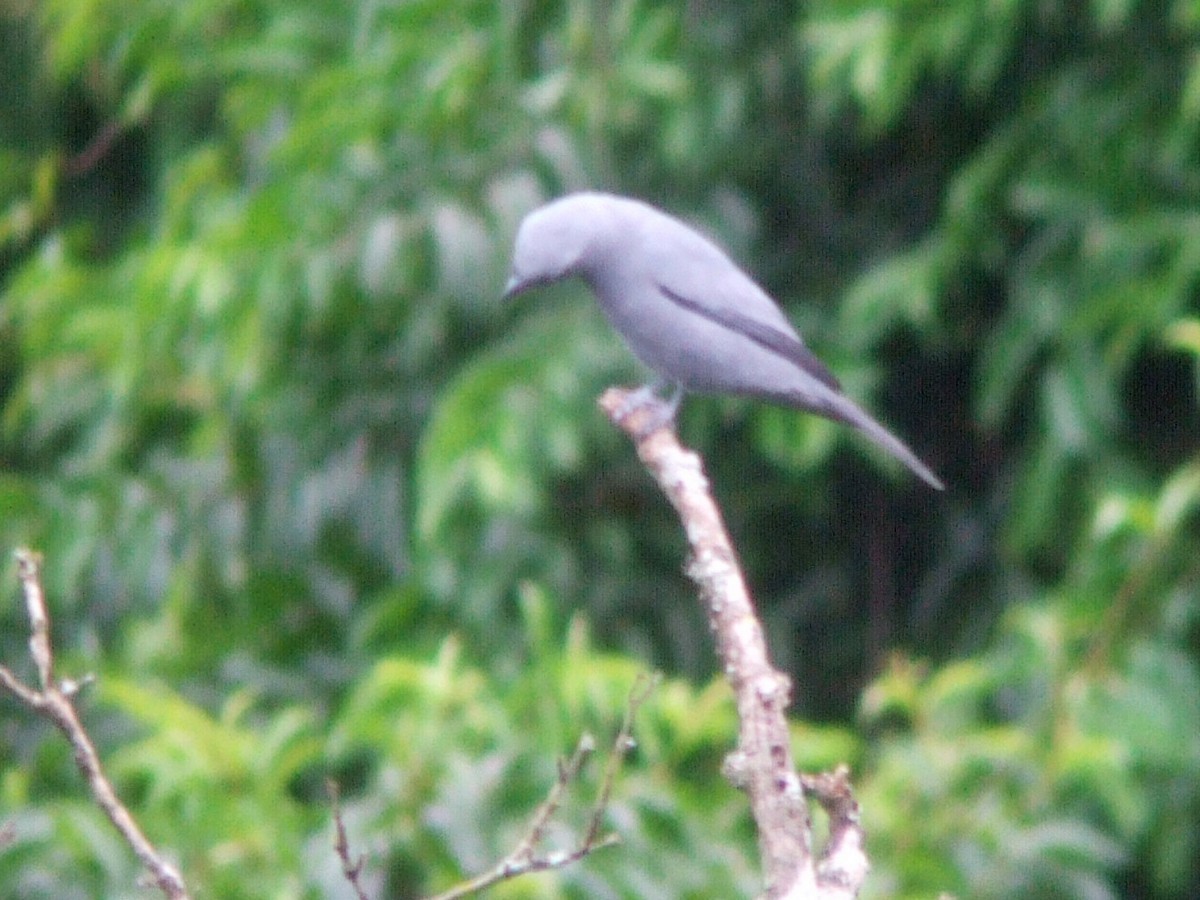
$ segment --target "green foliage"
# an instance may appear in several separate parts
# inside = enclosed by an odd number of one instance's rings
[[[83,710],[122,793],[152,836],[177,855],[200,897],[333,896],[345,891],[330,845],[326,775],[340,782],[352,842],[368,854],[371,887],[397,897],[435,890],[489,865],[512,846],[581,731],[612,734],[635,674],[648,666],[672,673],[638,719],[639,748],[620,779],[609,821],[624,842],[565,872],[512,882],[499,896],[751,896],[759,887],[746,804],[718,775],[736,727],[682,563],[678,525],[592,398],[637,372],[582,290],[567,287],[500,304],[510,239],[522,214],[548,196],[587,185],[640,194],[705,225],[764,281],[854,396],[898,428],[951,486],[933,497],[831,423],[741,401],[690,399],[681,430],[705,455],[780,660],[797,680],[796,754],[809,769],[850,762],[870,835],[871,896],[1178,897],[1200,879],[1199,692],[1200,355],[1196,15],[1192,3],[864,2],[664,4],[653,0],[387,3],[49,0],[14,5],[0,20],[0,578],[15,584],[8,550],[24,543],[45,552],[61,674],[100,673]],[[8,699],[0,732],[0,818],[17,836],[0,854],[0,885],[22,897],[138,896],[136,865],[83,791],[61,739]],[[26,624],[19,603],[0,605],[0,661],[27,673]],[[581,823],[598,765],[569,804],[568,824]]]

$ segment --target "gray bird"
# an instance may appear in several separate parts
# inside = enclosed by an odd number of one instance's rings
[[[576,275],[591,288],[608,320],[623,337],[635,355],[664,381],[676,387],[659,422],[671,421],[685,391],[749,395],[808,411],[854,427],[896,457],[934,488],[943,489],[942,483],[907,446],[845,396],[837,379],[811,352],[772,299],[715,244],[679,220],[643,202],[604,193],[588,192],[567,195],[528,214],[519,226],[506,296]],[[638,399],[650,400],[657,385],[647,385]]]

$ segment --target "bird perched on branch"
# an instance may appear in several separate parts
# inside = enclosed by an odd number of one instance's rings
[[[751,396],[811,412],[850,425],[897,458],[935,489],[944,485],[910,449],[845,395],[837,379],[810,351],[774,301],[713,242],[679,220],[641,201],[602,193],[587,192],[568,195],[543,206],[526,216],[519,227],[506,297],[574,275],[590,286],[603,312],[634,353],[661,381],[637,391],[637,403],[651,402],[656,389],[670,383],[674,388],[654,424],[665,424],[673,419],[684,392],[723,393]]]

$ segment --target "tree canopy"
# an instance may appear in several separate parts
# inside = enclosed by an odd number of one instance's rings
[[[1200,66],[1200,10],[1191,2],[732,2],[399,0],[44,0],[10,3],[0,17],[0,543],[0,662],[17,671],[29,664],[11,551],[22,544],[42,551],[62,673],[98,676],[81,698],[89,725],[130,806],[206,897],[329,897],[343,892],[323,785],[332,776],[375,887],[393,897],[435,892],[504,854],[582,730],[613,733],[637,672],[660,668],[668,677],[642,711],[609,818],[625,842],[570,869],[507,883],[500,897],[752,897],[758,866],[743,798],[719,776],[736,725],[700,610],[681,571],[684,543],[669,509],[594,401],[607,385],[644,376],[578,284],[501,303],[512,237],[522,214],[567,190],[598,188],[639,196],[705,228],[760,280],[854,397],[907,440],[949,485],[936,495],[837,424],[742,399],[689,397],[679,429],[703,455],[769,630],[774,658],[795,677],[794,750],[806,770],[850,763],[870,843],[869,897],[1185,897],[1200,880]],[[62,739],[8,698],[0,701],[1,884],[20,897],[134,897],[138,865],[84,795]]]

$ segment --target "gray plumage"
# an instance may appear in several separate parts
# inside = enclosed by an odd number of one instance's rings
[[[511,278],[505,296],[575,275],[590,286],[608,320],[623,337],[636,356],[661,378],[678,386],[670,412],[683,391],[750,395],[808,411],[851,425],[897,458],[933,487],[941,489],[943,485],[909,448],[842,393],[838,380],[809,350],[773,300],[716,245],[684,223],[641,201],[590,191],[562,197],[530,213],[521,224],[516,238]]]

